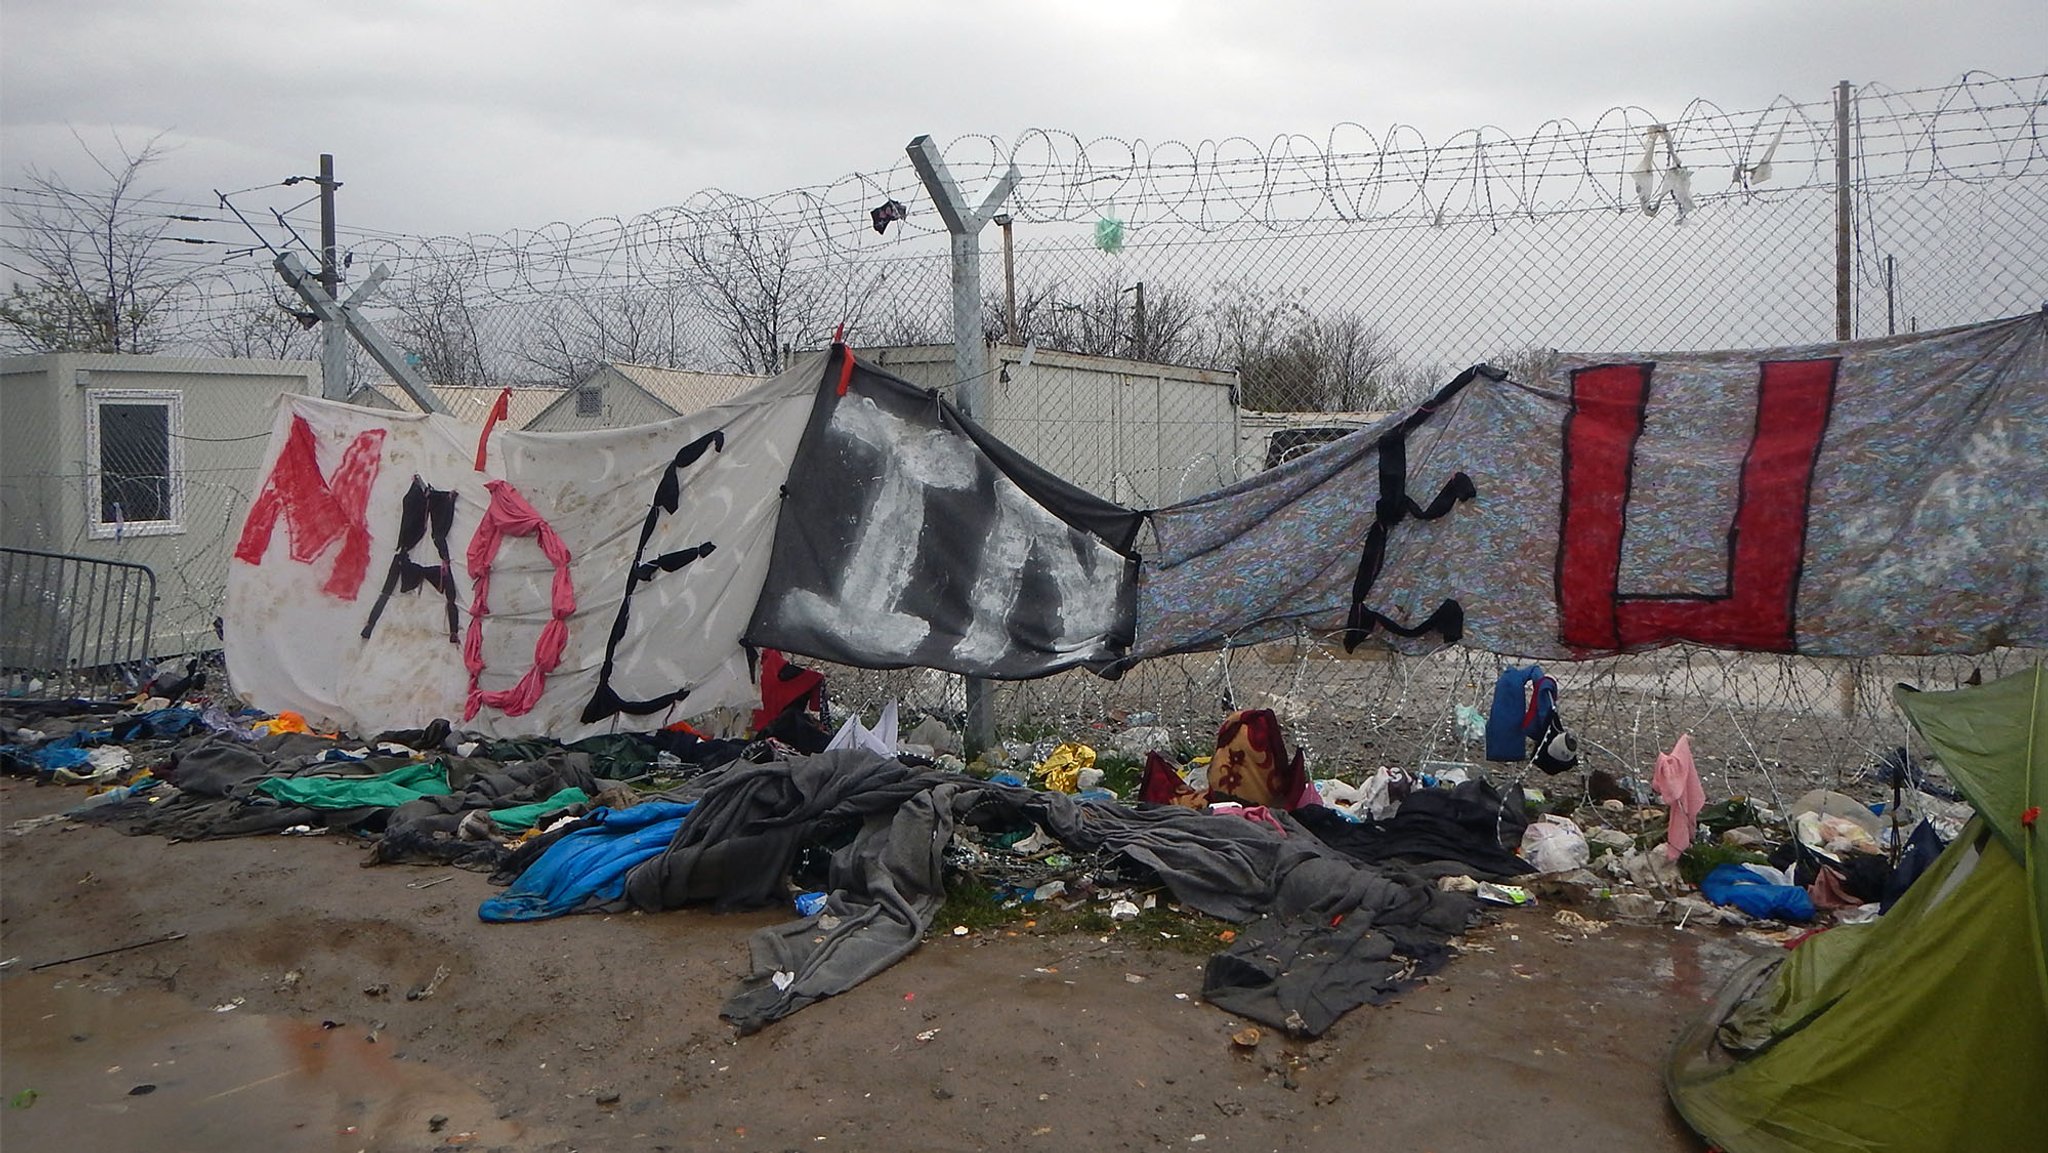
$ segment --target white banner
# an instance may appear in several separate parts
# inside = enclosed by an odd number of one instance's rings
[[[811,356],[790,371],[727,403],[666,422],[616,430],[564,433],[492,432],[478,469],[480,430],[447,417],[397,414],[300,396],[282,397],[262,481],[230,565],[225,626],[226,653],[234,686],[260,709],[298,711],[312,724],[369,734],[446,717],[462,728],[497,736],[545,734],[566,741],[602,732],[656,728],[715,707],[758,701],[740,636],[762,590],[783,486],[816,393],[822,362]]]

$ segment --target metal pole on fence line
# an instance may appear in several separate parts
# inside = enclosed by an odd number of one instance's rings
[[[1007,212],[993,216],[993,221],[1002,231],[1004,274],[1004,341],[1015,343],[1021,340],[1017,324],[1012,223],[1012,218]]]
[[[951,243],[951,277],[956,397],[960,409],[973,420],[988,419],[986,349],[980,321],[980,230],[993,218],[1016,184],[1019,174],[1013,165],[1000,177],[977,208],[969,209],[931,136],[922,134],[907,145],[908,156],[948,229]],[[971,758],[995,742],[995,722],[989,685],[982,678],[969,677],[966,681],[965,753]]]
[[[1896,335],[1895,264],[1895,256],[1887,255],[1885,259],[1885,286],[1887,317],[1887,335]]]
[[[334,164],[332,154],[321,154],[319,161],[319,178],[321,225],[321,265],[319,279],[329,298],[339,300],[340,270],[337,254],[335,192],[339,185],[334,178]],[[347,354],[348,336],[344,322],[338,316],[322,320],[322,397],[345,401],[349,395],[347,375]]]
[[[1838,83],[1836,96],[1836,339],[1844,342],[1853,338],[1851,291],[1851,253],[1852,206],[1850,181],[1851,161],[1849,130],[1850,118],[1851,85],[1847,80]]]

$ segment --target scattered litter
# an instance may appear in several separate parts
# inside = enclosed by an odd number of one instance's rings
[[[1242,1049],[1252,1049],[1258,1046],[1262,1039],[1262,1031],[1255,1026],[1247,1026],[1231,1034],[1230,1040],[1232,1044]]]
[[[915,1039],[921,1043],[927,1043],[934,1039],[941,1031],[939,1027],[935,1027],[915,1034]]]
[[[1593,920],[1571,910],[1560,910],[1553,918],[1557,923],[1567,928],[1589,936],[1603,931],[1608,926],[1603,922]]]
[[[74,962],[86,960],[184,939],[186,935],[183,931],[173,931],[154,938],[51,961],[43,962],[30,967],[30,971],[36,971]]]
[[[1126,899],[1118,899],[1111,905],[1110,914],[1111,918],[1116,921],[1128,921],[1136,919],[1140,914],[1140,910],[1137,905]]]
[[[965,925],[956,925],[952,930],[952,935],[956,937],[964,937],[969,935],[970,929]]]
[[[453,873],[426,880],[407,883],[407,888],[417,890],[424,890],[454,879]]]
[[[212,1006],[212,1011],[219,1013],[231,1012],[247,1002],[244,997],[236,997],[229,1001]]]
[[[1490,903],[1508,906],[1521,906],[1534,903],[1534,897],[1523,887],[1483,882],[1477,884],[1475,892],[1479,899]]]
[[[424,1000],[432,997],[439,987],[451,974],[446,966],[437,965],[436,971],[431,979],[424,985],[409,991],[406,995],[407,1001],[415,1001]]]
[[[771,975],[771,982],[778,991],[785,991],[790,988],[795,979],[795,974],[790,971],[777,970]]]
[[[1127,973],[1123,975],[1125,982],[1133,984],[1142,983],[1147,979],[1143,975],[1132,973]]]

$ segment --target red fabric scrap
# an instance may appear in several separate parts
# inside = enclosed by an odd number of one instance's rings
[[[464,645],[464,659],[471,678],[463,720],[472,720],[483,705],[493,706],[511,717],[526,714],[536,705],[544,691],[546,676],[560,663],[567,641],[567,619],[575,612],[576,602],[569,567],[571,556],[558,535],[541,514],[507,481],[493,480],[485,483],[491,499],[465,557],[474,588],[470,623]],[[511,689],[483,691],[478,683],[484,666],[482,649],[484,620],[489,616],[488,599],[492,561],[506,536],[534,536],[554,568],[551,596],[551,618],[536,641],[533,664]]]
[[[759,732],[767,728],[786,712],[799,707],[816,711],[822,708],[823,673],[789,663],[778,650],[768,649],[762,652],[760,671],[762,706],[752,714],[754,731]]]
[[[489,413],[478,442],[474,464],[475,471],[481,472],[485,470],[487,447],[490,436],[499,422],[508,418],[511,389],[506,387],[501,392]]]

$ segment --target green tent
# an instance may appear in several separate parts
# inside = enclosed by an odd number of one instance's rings
[[[1987,1153],[2048,1150],[2048,961],[2042,939],[2048,924],[2048,864],[2042,861],[2048,818],[2033,819],[2048,802],[2048,672],[2039,666],[1988,685],[1935,694],[1898,689],[1895,699],[1978,813],[1963,833],[1885,916],[1867,924],[1837,927],[1738,970],[1704,1015],[1680,1036],[1666,1070],[1666,1090],[1688,1124],[1728,1153],[1858,1153],[1953,1150]]]

